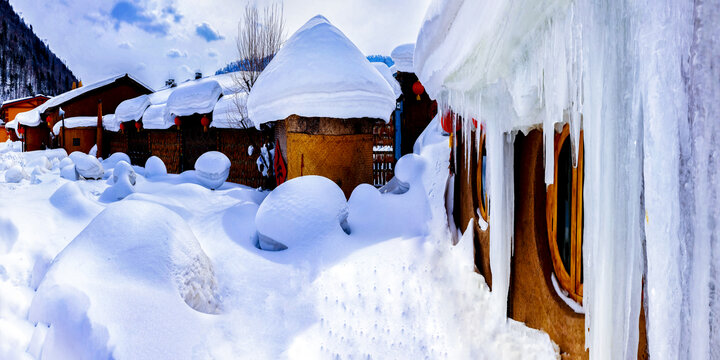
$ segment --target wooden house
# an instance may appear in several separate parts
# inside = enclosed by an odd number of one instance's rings
[[[101,118],[105,115],[114,113],[117,106],[125,100],[153,92],[151,88],[145,85],[128,74],[125,74],[83,86],[57,96],[46,102],[36,109],[40,117],[48,128],[55,130],[53,135],[57,136],[56,145],[64,148],[69,152],[80,150],[85,151],[98,144],[98,156],[108,155],[101,149],[104,142],[102,138],[103,133],[102,128],[98,128],[97,121],[93,124],[87,117]],[[64,114],[61,118],[61,108]],[[66,121],[63,127],[63,117]]]
[[[31,110],[43,104],[50,98],[44,95],[36,95],[29,97],[5,101],[0,107],[0,121],[6,124],[16,119],[17,115]],[[26,151],[39,150],[50,146],[49,132],[46,126],[42,129],[23,129],[22,131],[28,133],[23,136]],[[5,141],[9,139],[15,141],[20,140],[18,133],[9,128],[5,128],[4,124],[0,130],[0,141]]]
[[[35,95],[30,97],[4,101],[0,107],[0,121],[7,123],[15,119],[17,114],[31,110],[41,105],[51,98],[44,95]]]
[[[270,122],[274,126],[276,142],[275,156],[286,168],[288,179],[306,175],[321,175],[335,181],[348,197],[356,186],[362,183],[373,183],[373,126],[377,120],[388,122],[395,107],[395,96],[390,85],[349,39],[321,15],[311,19],[289,39],[260,76],[250,92],[247,104],[249,117],[257,127]],[[322,38],[324,42],[316,42],[316,38]]]

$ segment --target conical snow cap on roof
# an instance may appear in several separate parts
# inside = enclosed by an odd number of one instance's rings
[[[258,78],[252,89],[247,101],[248,115],[256,126],[268,122],[282,120],[293,114],[308,117],[357,118],[367,117],[388,120],[395,107],[395,96],[388,82],[384,79],[356,46],[338,29],[324,17],[319,15],[312,18],[294,34],[290,38]]]

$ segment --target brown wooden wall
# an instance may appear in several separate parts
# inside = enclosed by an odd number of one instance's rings
[[[181,144],[179,134],[174,128],[166,130],[146,130],[148,133],[148,142],[150,155],[159,157],[164,163],[168,173],[172,173],[177,174],[181,172],[180,158],[181,156]]]
[[[126,78],[121,79],[110,85],[89,92],[67,102],[61,106],[65,113],[65,118],[81,116],[97,116],[98,101],[102,99],[102,115],[114,114],[118,105],[125,100],[149,93],[148,91],[138,86]],[[57,107],[50,112],[58,113]]]
[[[260,154],[261,145],[270,144],[274,145],[274,129],[258,130],[254,128],[249,129],[216,129],[218,149],[217,150],[228,156],[231,162],[230,174],[228,180],[229,181],[253,187],[273,188],[275,185],[274,177],[268,178],[262,176],[257,167],[256,160]],[[248,147],[252,145],[255,151],[252,155],[248,155]]]
[[[127,137],[126,135],[120,132],[116,132],[104,130],[103,134],[104,152],[103,157],[106,158],[114,153],[118,152],[127,153],[128,150]]]
[[[288,179],[306,175],[321,175],[335,181],[348,198],[356,186],[362,183],[372,184],[373,178],[373,165],[372,148],[373,144],[372,125],[376,119],[343,119],[321,118],[303,118],[296,116],[290,116],[285,122],[287,137],[287,154]]]
[[[96,143],[97,133],[97,127],[80,127],[78,128],[66,128],[60,132],[59,143],[60,145],[64,144],[63,148],[69,154],[75,151],[79,151],[84,153],[88,153]],[[79,146],[73,145],[73,139],[79,139]],[[63,142],[63,134],[65,138]]]
[[[39,125],[34,127],[24,126],[25,132],[24,136],[25,138],[25,151],[43,150],[50,147],[50,131],[44,122]]]
[[[4,125],[0,125],[0,142],[6,142],[9,138],[10,140],[10,132],[14,131],[11,129],[6,129]]]
[[[398,72],[396,78],[400,84],[402,91],[403,109],[401,123],[401,154],[404,155],[413,152],[414,143],[437,113],[437,105],[435,101],[431,100],[426,92],[421,95],[419,101],[412,90],[412,86],[418,79],[414,73]]]

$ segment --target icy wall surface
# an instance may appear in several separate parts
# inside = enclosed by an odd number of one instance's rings
[[[584,304],[586,315],[586,343],[593,359],[637,357],[638,323],[644,277],[649,347],[651,358],[718,358],[720,350],[717,284],[719,263],[718,248],[720,140],[720,63],[720,4],[703,1],[624,1],[606,2],[549,0],[500,2],[451,0],[431,3],[416,44],[414,68],[429,94],[466,120],[460,126],[470,128],[470,118],[479,119],[487,133],[491,236],[491,265],[498,302],[506,299],[513,230],[513,211],[506,210],[513,180],[497,183],[513,172],[512,158],[498,144],[512,141],[512,133],[542,126],[545,142],[546,183],[553,183],[554,131],[564,123],[569,123],[576,160],[580,130],[584,130],[584,225],[583,232]]]

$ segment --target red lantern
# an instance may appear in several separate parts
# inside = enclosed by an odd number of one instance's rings
[[[124,133],[124,129],[125,129],[124,123],[120,123],[119,126],[119,130],[120,128],[121,133]]]
[[[207,132],[208,128],[209,124],[210,126],[210,121],[206,115],[202,115],[204,116],[201,119],[201,123],[204,128],[204,131]]]
[[[176,125],[177,129],[180,129],[181,121],[181,119],[180,118],[176,116],[174,119],[174,124]]]
[[[135,126],[138,131],[140,131],[142,127],[142,123],[141,122],[137,122],[136,121]]]
[[[415,95],[416,93],[416,100],[420,101],[420,95],[424,93],[424,86],[418,81],[416,81],[412,86],[412,90]]]
[[[451,133],[453,132],[453,116],[454,118],[452,111],[447,110],[444,114],[441,119],[441,126],[444,132]]]
[[[46,117],[46,121],[48,124],[48,126],[51,122],[51,117],[49,115]]]
[[[18,131],[20,135],[23,135],[25,131],[24,127],[19,127],[19,130]]]
[[[476,128],[477,130],[478,124],[478,123],[476,119],[474,118],[472,118],[472,122],[475,129]]]

